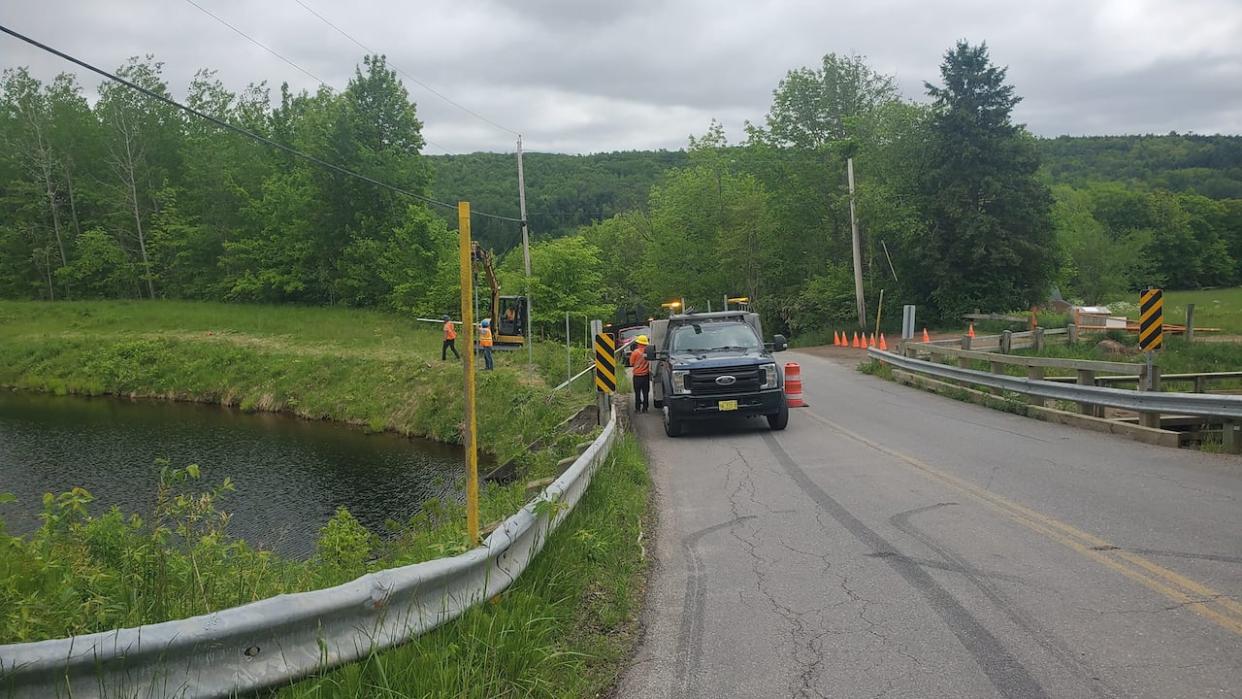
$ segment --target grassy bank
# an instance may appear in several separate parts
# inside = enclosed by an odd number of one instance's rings
[[[650,483],[639,445],[631,435],[620,438],[611,458],[597,473],[586,496],[523,575],[494,603],[476,607],[454,622],[391,651],[374,655],[362,662],[297,683],[278,694],[285,699],[344,697],[596,697],[613,683],[634,641],[643,591],[643,517]]]
[[[160,302],[43,304],[0,302],[0,386],[57,393],[166,398],[233,405],[252,410],[285,411],[313,419],[330,419],[452,442],[461,439],[461,364],[439,361],[439,330],[419,326],[408,319],[369,311]],[[170,464],[158,483],[152,483],[153,513],[149,521],[100,507],[85,490],[46,495],[41,529],[21,538],[6,535],[0,521],[0,643],[65,636],[190,616],[278,594],[336,584],[377,569],[465,551],[464,514],[456,503],[427,503],[411,521],[391,523],[392,531],[382,540],[342,510],[322,529],[316,554],[308,561],[288,561],[228,536],[227,495],[232,485],[212,479],[212,465]],[[586,391],[550,397],[546,375],[564,371],[564,347],[538,346],[536,370],[526,367],[526,353],[497,353],[497,371],[479,373],[480,445],[502,460],[519,456],[521,479],[516,484],[485,486],[481,500],[481,521],[495,522],[513,513],[528,499],[524,481],[549,476],[585,435],[555,432],[554,426],[588,400]],[[525,447],[539,438],[547,448],[530,454]],[[0,484],[0,520],[5,498]]]
[[[441,361],[439,328],[397,316],[366,310],[232,305],[176,302],[118,302],[40,303],[0,302],[0,386],[56,393],[160,398],[216,403],[252,410],[282,411],[313,419],[328,419],[453,443],[460,442],[462,406],[460,363]],[[535,371],[526,367],[526,352],[497,352],[497,371],[478,374],[480,447],[504,460],[517,455],[579,404],[576,400],[547,401],[548,377],[559,376],[564,366],[564,347],[538,345]]]

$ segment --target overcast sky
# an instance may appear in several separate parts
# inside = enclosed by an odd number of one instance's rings
[[[924,100],[923,81],[936,81],[942,53],[959,38],[988,42],[995,63],[1009,66],[1009,79],[1023,98],[1015,117],[1038,135],[1190,132],[1242,134],[1242,0],[872,0],[853,3],[805,0],[709,1],[705,0],[419,0],[301,0],[366,45],[387,54],[393,64],[474,111],[524,135],[528,150],[572,152],[684,147],[689,133],[702,133],[713,117],[723,122],[730,137],[739,141],[745,120],[762,122],[779,79],[791,68],[817,65],[825,52],[862,53],[876,70],[895,75],[906,98]],[[165,63],[165,75],[178,98],[197,69],[209,66],[232,89],[256,80],[313,90],[316,82],[182,0],[2,0],[0,22],[106,69],[116,67],[130,56],[152,52]],[[346,84],[363,51],[292,0],[194,0],[338,89]],[[511,151],[513,138],[406,80],[424,123],[429,152]],[[29,65],[40,77],[50,77],[68,66],[6,36],[0,36],[0,66]],[[92,94],[99,80],[82,77]]]

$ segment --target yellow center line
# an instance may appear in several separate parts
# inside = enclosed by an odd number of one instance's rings
[[[1137,582],[1201,616],[1238,635],[1242,635],[1242,604],[1207,586],[1131,552],[1121,550],[1104,539],[1078,529],[1071,525],[1024,506],[930,465],[914,457],[879,444],[815,412],[808,410],[802,413],[840,433],[873,449],[907,463],[923,474],[975,498],[1013,521]]]

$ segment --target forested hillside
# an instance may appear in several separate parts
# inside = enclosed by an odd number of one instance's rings
[[[1228,135],[1203,136],[1170,134],[1166,135],[1037,138],[1042,174],[1048,184],[1083,186],[1093,182],[1116,182],[1141,191],[1161,190],[1197,194],[1214,199],[1242,199],[1242,136]],[[586,155],[531,153],[525,155],[531,229],[537,235],[563,235],[595,220],[602,220],[622,211],[645,208],[647,194],[668,170],[686,165],[686,151],[629,151]],[[517,217],[516,164],[512,154],[477,153],[460,155],[428,155],[435,176],[431,187],[436,197],[451,201],[466,193],[483,208]],[[516,231],[489,222],[482,225],[486,239],[501,250],[515,244]]]
[[[900,94],[892,77],[876,72],[860,56],[826,55],[818,66],[793,69],[777,84],[763,122],[749,125],[743,142],[730,144],[714,122],[683,151],[609,153],[585,156],[530,153],[526,159],[536,324],[551,331],[570,314],[601,316],[616,308],[683,297],[699,308],[730,293],[751,296],[771,327],[797,334],[856,322],[845,161],[854,158],[868,318],[883,291],[886,318],[897,318],[900,303],[917,303],[925,319],[952,318],[966,310],[1015,310],[1044,301],[1053,287],[1088,303],[1128,297],[1147,284],[1195,288],[1242,283],[1242,136],[1164,136],[1038,139],[1010,119],[1020,96],[983,45],[957,44],[944,54],[940,81],[918,102]],[[424,314],[451,312],[457,305],[456,212],[434,202],[472,201],[474,236],[500,253],[499,276],[507,294],[525,291],[516,222],[518,211],[515,159],[510,153],[425,157],[416,106],[382,57],[366,57],[345,90],[272,94],[261,84],[233,94],[205,70],[189,85],[187,104],[322,161],[315,163],[229,132],[114,83],[102,84],[95,104],[69,74],[44,85],[22,69],[5,70],[0,92],[0,296],[32,299],[163,298],[371,306]],[[154,57],[122,65],[121,75],[163,96],[172,94]],[[363,174],[370,182],[322,166],[322,162]]]
[[[537,235],[561,235],[623,211],[645,207],[651,188],[666,171],[687,164],[686,151],[630,151],[580,156],[548,153],[528,153],[523,157],[528,189],[528,217],[531,229]],[[467,197],[476,208],[518,218],[516,158],[513,154],[475,153],[471,154],[427,156],[434,173],[432,192],[436,198],[452,202]],[[520,241],[520,231],[516,226],[493,220],[481,220],[473,226],[474,237],[499,250],[507,249]]]

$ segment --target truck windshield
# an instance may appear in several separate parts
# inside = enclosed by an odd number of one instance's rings
[[[672,333],[671,351],[675,353],[695,353],[732,350],[737,351],[758,351],[762,349],[762,345],[750,326],[742,323],[703,323],[678,326]]]

